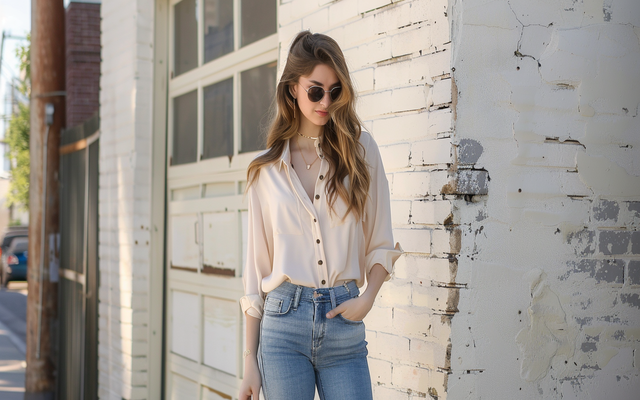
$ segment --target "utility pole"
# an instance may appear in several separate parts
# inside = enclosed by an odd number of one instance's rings
[[[65,37],[63,0],[31,0],[31,68],[30,197],[27,318],[27,343],[25,387],[25,400],[53,399],[56,387],[56,366],[57,342],[53,332],[57,325],[58,286],[57,281],[58,268],[56,261],[59,250],[56,243],[59,230],[59,191],[58,184],[60,132],[65,123]]]

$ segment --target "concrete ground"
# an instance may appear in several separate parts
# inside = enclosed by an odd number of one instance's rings
[[[0,400],[24,400],[24,384],[26,364],[25,360],[26,318],[26,304],[27,282],[10,282],[7,289],[0,290]]]

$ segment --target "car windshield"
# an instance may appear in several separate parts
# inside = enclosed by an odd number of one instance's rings
[[[19,237],[27,237],[27,234],[19,234],[15,235],[9,235],[5,236],[3,240],[2,247],[5,248],[8,246],[12,244],[13,240]]]
[[[12,243],[12,245],[11,252],[16,253],[20,253],[28,250],[28,241],[20,241],[16,243]]]

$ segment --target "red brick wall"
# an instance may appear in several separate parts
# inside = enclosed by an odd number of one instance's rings
[[[66,113],[67,127],[76,126],[92,116],[98,110],[99,102],[100,54],[100,4],[76,2],[70,2],[66,11]]]

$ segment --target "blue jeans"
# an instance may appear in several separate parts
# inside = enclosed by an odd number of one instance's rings
[[[367,359],[364,322],[360,321],[350,321],[339,315],[331,319],[326,319],[326,313],[343,302],[358,296],[359,292],[354,280],[349,283],[331,288],[314,289],[285,282],[266,296],[260,334],[258,358],[262,379],[262,389],[266,400],[313,400],[316,386],[321,400],[373,399]]]

